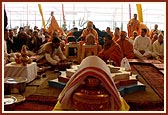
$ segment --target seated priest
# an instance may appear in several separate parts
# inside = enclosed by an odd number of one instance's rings
[[[88,21],[87,24],[87,26],[83,31],[80,37],[81,39],[82,37],[82,41],[86,42],[86,36],[89,34],[93,34],[95,37],[95,42],[98,43],[98,35],[97,31],[93,28],[93,22],[92,21]]]
[[[128,59],[133,59],[134,57],[133,46],[128,40],[126,36],[127,36],[127,33],[125,31],[121,31],[121,33],[120,38],[116,41],[120,46],[124,56],[125,57]]]
[[[39,65],[42,64],[48,63],[50,65],[57,65],[61,62],[65,61],[66,59],[66,58],[63,53],[60,47],[60,44],[61,40],[59,38],[55,37],[53,37],[52,42],[47,42],[46,44],[42,45],[40,49],[37,53],[37,57],[36,60]]]
[[[114,35],[109,26],[108,28],[107,26],[106,31],[106,32],[112,36],[113,39]]]
[[[104,46],[102,50],[98,53],[98,56],[106,62],[109,60],[110,61],[112,61],[114,66],[120,66],[121,61],[123,57],[123,53],[120,46],[113,40],[112,39],[112,38],[109,34],[105,36],[104,39]]]
[[[53,111],[62,110],[70,110],[75,111],[73,110],[80,111],[128,111],[130,107],[129,106],[126,102],[121,96],[112,78],[111,73],[107,65],[106,64],[102,59],[97,56],[87,56],[81,63],[78,70],[73,74],[60,94],[58,98],[58,100],[53,110]]]

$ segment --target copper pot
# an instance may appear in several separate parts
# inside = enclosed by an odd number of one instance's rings
[[[25,78],[20,77],[14,78],[7,77],[6,79],[5,77],[4,84],[4,90],[5,94],[18,93],[22,94],[23,93],[25,92],[26,85],[27,79]]]
[[[95,86],[99,85],[100,82],[99,79],[98,79],[94,77],[88,77],[86,80],[86,85],[89,87],[97,87]]]
[[[100,86],[100,82],[97,78],[91,77],[87,77],[85,81],[85,84],[83,84],[78,87],[76,91],[74,91],[73,96],[73,101],[74,109],[80,111],[102,111],[109,110],[110,106],[110,95],[105,88],[101,85]]]

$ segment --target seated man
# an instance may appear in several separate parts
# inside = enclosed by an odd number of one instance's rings
[[[112,31],[111,31],[110,27],[107,27],[106,30],[107,33],[111,35],[112,39],[113,37],[114,36]]]
[[[125,31],[121,31],[121,33],[120,38],[116,41],[120,46],[124,56],[125,57],[128,59],[133,59],[134,58],[133,45],[129,42],[127,38],[126,39],[127,33]]]
[[[162,62],[163,62],[164,58],[164,49],[163,36],[162,34],[159,34],[158,38],[153,44],[153,51],[152,56],[156,59]]]
[[[93,34],[95,37],[95,42],[98,43],[98,35],[97,31],[93,28],[93,22],[92,21],[88,21],[87,26],[83,31],[80,37],[81,38],[82,38],[85,43],[86,41],[86,36],[89,34]]]
[[[153,44],[158,39],[158,35],[156,34],[153,35],[152,39],[150,39],[151,41],[149,49],[151,51],[151,54],[153,52]],[[153,55],[153,54],[152,55]]]
[[[98,56],[106,62],[109,60],[113,61],[113,64],[116,66],[120,66],[120,63],[123,57],[123,54],[121,49],[119,45],[114,41],[113,41],[111,36],[110,35],[106,35],[104,38],[104,47],[98,54]]]
[[[121,96],[117,89],[115,84],[113,80],[109,69],[106,64],[103,60],[96,56],[87,56],[81,63],[78,70],[72,75],[67,84],[59,95],[57,103],[53,109],[54,111],[59,110],[75,110],[82,111],[80,110],[86,111],[90,110],[94,111],[97,110],[101,111],[105,110],[112,111],[128,111],[130,107],[129,106]],[[104,103],[103,99],[104,99],[103,95],[107,95],[106,96],[109,100]],[[98,100],[94,99],[98,97],[98,96],[102,96],[98,98],[100,99]],[[94,93],[90,95],[88,93]],[[98,81],[97,84],[94,82]],[[100,93],[97,94],[96,91]],[[91,76],[93,77],[91,79],[90,75]],[[97,85],[99,85],[97,89]]]
[[[114,32],[114,36],[111,38],[115,41],[117,41],[119,39],[120,35],[120,28],[118,27],[116,27]]]
[[[41,49],[39,50],[37,54],[38,54],[37,59],[36,58],[37,63],[41,64],[48,63],[52,65],[56,65],[59,64],[60,61],[62,61],[66,60],[66,58],[61,50],[60,46],[60,42],[61,40],[59,38],[55,37],[52,39],[52,42],[47,42],[46,44],[42,45]]]
[[[75,27],[71,29],[66,35],[65,43],[72,42],[68,40],[71,38],[74,42],[74,39],[76,43],[76,39],[74,35],[72,34],[77,31],[79,30],[77,29],[79,28]]]
[[[146,36],[147,30],[145,29],[141,29],[141,35],[137,36],[135,40],[133,45],[134,51],[135,56],[140,59],[147,59],[151,57],[150,44],[150,38]]]
[[[157,35],[161,33],[159,29],[158,28],[158,24],[155,24],[154,27],[154,29],[151,29],[150,36],[151,40],[152,39],[154,34],[158,34]]]
[[[138,35],[137,31],[134,31],[133,34],[134,35],[127,40],[133,45],[133,43],[135,39]]]
[[[36,53],[36,50],[37,52],[42,44],[42,38],[39,37],[38,32],[39,31],[35,30],[32,35],[28,40],[27,38],[27,43],[26,43],[28,48],[32,53]]]

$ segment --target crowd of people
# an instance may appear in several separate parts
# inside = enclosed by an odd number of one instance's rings
[[[4,55],[5,63],[6,63],[12,60],[8,59],[13,56],[14,58],[14,54],[20,52],[23,45],[27,45],[28,55],[31,56],[36,56],[37,63],[48,63],[52,65],[57,65],[63,61],[67,61],[67,58],[64,53],[65,49],[67,43],[73,38],[75,43],[81,42],[84,44],[93,45],[97,45],[98,51],[97,55],[106,62],[111,60],[115,66],[120,66],[121,60],[125,57],[128,59],[138,58],[139,59],[156,59],[163,62],[164,58],[164,31],[159,30],[157,24],[155,24],[153,29],[149,30],[147,27],[140,23],[137,19],[137,14],[134,14],[134,18],[129,21],[127,26],[129,30],[121,31],[119,27],[115,28],[113,33],[109,26],[105,30],[101,31],[103,34],[103,36],[100,36],[100,31],[97,29],[92,21],[88,21],[85,29],[79,31],[76,27],[68,31],[64,31],[64,33],[54,29],[49,33],[45,28],[40,29],[36,26],[32,29],[20,27],[17,33],[17,29],[8,29],[10,30],[5,29],[4,34]],[[78,36],[75,35],[78,33]]]

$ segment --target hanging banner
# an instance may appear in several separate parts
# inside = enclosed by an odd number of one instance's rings
[[[141,22],[143,22],[143,19],[142,8],[141,4],[136,4],[138,15],[138,20]]]
[[[66,24],[65,16],[64,11],[64,5],[62,3],[62,13],[63,19],[63,23]]]
[[[42,8],[41,4],[38,4],[40,14],[41,14],[42,19],[42,23],[44,27],[45,30],[46,28],[45,21],[43,15]]]
[[[63,21],[63,25],[62,26],[63,30],[66,30],[66,21],[64,11],[64,5],[62,3],[62,11]]]
[[[52,10],[51,16],[50,20],[51,18],[50,23],[48,29],[48,33],[50,33],[50,34],[54,31],[56,31],[60,33],[62,35],[66,36],[65,32],[61,29],[63,28],[60,28],[54,15],[54,13]]]
[[[131,5],[129,3],[129,18],[131,21]]]

